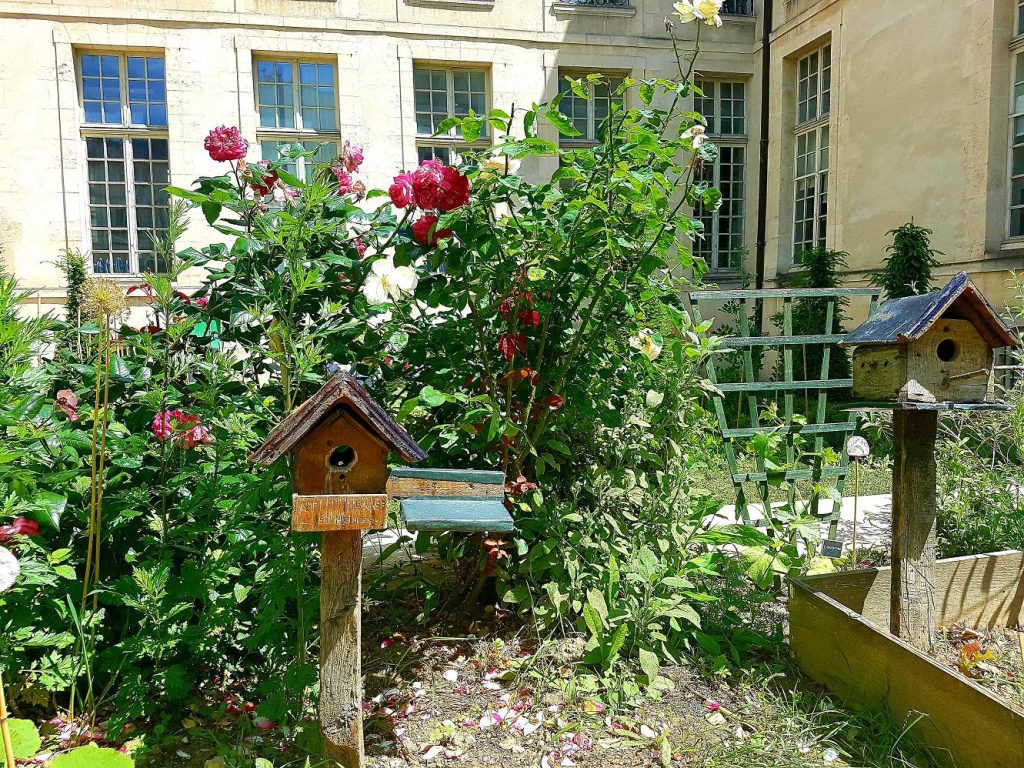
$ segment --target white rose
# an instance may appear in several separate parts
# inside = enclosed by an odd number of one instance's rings
[[[410,266],[395,266],[392,257],[388,256],[377,260],[372,264],[370,272],[362,287],[362,292],[372,306],[399,300],[404,295],[411,295],[415,290],[418,284],[418,275]]]
[[[674,4],[674,8],[682,23],[688,23],[693,21],[699,17],[695,9],[689,0],[682,0]]]

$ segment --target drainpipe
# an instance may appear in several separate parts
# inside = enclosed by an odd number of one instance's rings
[[[760,124],[757,218],[755,256],[755,286],[758,290],[764,287],[765,269],[767,193],[768,183],[768,163],[770,96],[770,51],[773,9],[773,0],[762,0],[761,102],[760,107]]]

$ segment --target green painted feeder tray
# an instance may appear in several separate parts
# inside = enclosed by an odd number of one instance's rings
[[[401,501],[401,513],[405,528],[412,531],[510,532],[514,530],[514,523],[501,500],[463,497],[431,497],[408,499]]]
[[[415,531],[507,532],[514,531],[514,522],[504,506],[504,476],[503,472],[402,467],[392,470],[389,491],[392,495],[401,499],[400,506],[402,519],[406,530]]]

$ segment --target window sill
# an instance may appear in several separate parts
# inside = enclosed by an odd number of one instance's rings
[[[1016,237],[1008,239],[1001,244],[1000,251],[1024,251],[1024,237]]]
[[[412,6],[439,8],[458,10],[487,11],[493,10],[494,4],[494,0],[406,0],[406,4]]]
[[[574,3],[562,2],[555,2],[552,6],[552,11],[556,16],[569,15],[600,15],[624,17],[633,17],[637,14],[635,6],[619,7],[584,5]]]

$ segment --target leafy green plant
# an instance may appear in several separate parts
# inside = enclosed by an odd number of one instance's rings
[[[32,721],[18,718],[9,718],[6,723],[9,733],[14,756],[16,760],[28,759],[34,757],[40,748],[42,742],[37,728]],[[0,765],[7,765],[4,750],[0,747]]]
[[[931,248],[930,237],[933,233],[930,229],[918,226],[912,221],[888,232],[894,241],[884,249],[889,254],[883,262],[882,268],[872,277],[872,284],[882,288],[887,298],[894,299],[928,292],[931,288],[932,272],[940,264],[935,257],[943,254]]]
[[[52,768],[134,768],[135,763],[129,756],[111,748],[100,747],[93,745],[75,747],[69,752],[58,755],[51,763]]]

